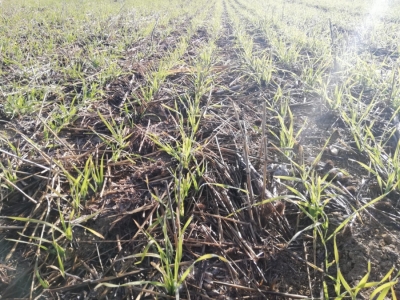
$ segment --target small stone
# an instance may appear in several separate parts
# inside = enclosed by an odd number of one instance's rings
[[[215,290],[207,291],[207,293],[209,296],[214,298],[220,296],[220,292],[214,289]]]
[[[348,186],[347,185],[346,190],[353,195],[356,195],[357,193],[357,188],[354,186]]]
[[[350,225],[346,225],[340,233],[339,236],[341,239],[346,240],[350,239],[352,236],[352,229]]]
[[[336,156],[339,154],[339,150],[336,148],[332,146],[330,146],[329,149],[330,154]]]
[[[392,205],[390,201],[388,199],[384,198],[376,203],[374,205],[375,208],[386,212],[393,212],[395,209]]]
[[[323,166],[323,171],[325,172],[329,172],[330,170],[334,169],[334,162],[331,160],[327,160],[325,163],[324,168]]]
[[[312,156],[310,156],[305,159],[305,160],[307,164],[310,164],[314,163],[314,162],[316,158]]]
[[[213,280],[213,274],[209,272],[204,272],[204,279],[207,279],[209,283],[210,282]]]
[[[281,201],[277,202],[275,205],[275,209],[280,216],[283,216],[285,211],[285,203]]]
[[[386,245],[388,245],[392,244],[393,240],[391,236],[388,234],[384,234],[382,235],[383,241],[384,241]]]
[[[288,176],[290,175],[288,170],[287,170],[286,166],[280,165],[276,168],[276,169],[273,174],[273,176]]]

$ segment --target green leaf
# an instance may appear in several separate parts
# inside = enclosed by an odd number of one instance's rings
[[[299,231],[293,236],[289,242],[287,242],[286,246],[288,246],[299,236],[304,232],[317,227],[322,224],[318,222],[317,222],[315,223],[314,223]]]
[[[57,258],[59,266],[61,273],[61,274],[65,279],[65,274],[63,262],[62,258],[65,257],[65,253],[64,249],[55,242],[53,242],[53,245],[56,250],[57,256]]]
[[[325,299],[329,299],[329,295],[328,288],[326,281],[324,279],[323,283],[323,287],[324,295]]]
[[[24,241],[13,239],[5,239],[8,241],[13,241],[17,243],[22,243],[31,245],[38,246],[37,244],[30,242]],[[39,245],[41,249],[46,250],[44,251],[48,251],[48,248],[46,246],[40,245]],[[51,241],[47,241],[50,243],[51,243]]]
[[[382,290],[382,291],[377,298],[375,298],[373,299],[379,300],[383,300],[387,297],[386,296],[391,289],[391,287],[388,287]]]
[[[381,283],[382,283],[388,280],[393,272],[394,271],[394,267],[392,267],[382,279],[380,282]]]
[[[73,235],[72,229],[71,226],[68,226],[65,231],[65,235],[68,240],[71,241],[72,241]]]
[[[346,290],[349,294],[349,295],[353,296],[353,293],[351,288],[343,276],[339,268],[338,267],[337,273],[338,271],[338,276],[340,280],[340,281]]]
[[[228,263],[228,261],[224,258],[220,256],[213,254],[205,254],[200,257],[194,262],[192,264],[182,275],[179,281],[179,285],[183,283],[183,282],[190,273],[194,267],[195,264],[201,261],[213,258],[218,258],[222,261]]]
[[[164,287],[164,284],[159,282],[153,281],[134,281],[136,282],[131,282],[119,285],[115,284],[107,283],[102,283],[95,286],[94,290],[98,289],[98,288],[103,286],[113,288],[125,287],[141,285],[146,285],[148,284],[160,287]]]
[[[80,225],[76,225],[82,227],[86,230],[87,230],[93,234],[94,235],[102,239],[104,239],[104,236],[96,231],[90,228],[79,224]]]
[[[334,235],[334,254],[335,260],[337,265],[339,265],[339,256],[338,249],[336,241],[336,235]]]
[[[364,287],[365,288],[369,288],[374,287],[379,285],[379,282],[369,282],[365,284]]]
[[[7,218],[18,221],[34,223],[45,225],[46,225],[59,232],[63,235],[65,235],[65,233],[60,229],[56,226],[48,222],[34,219],[21,217],[4,217]],[[1,216],[0,218],[2,218]]]
[[[368,280],[370,274],[371,268],[371,263],[372,262],[368,261],[368,271],[365,276],[361,279],[359,283],[354,289],[354,295],[357,296],[357,295],[362,288],[364,288],[364,287]]]
[[[50,285],[49,284],[45,279],[44,281],[40,275],[39,270],[38,272],[37,268],[35,274],[37,278],[39,281],[39,282],[44,289],[50,288],[49,287]]]
[[[397,280],[393,282],[389,282],[382,285],[377,288],[371,293],[370,298],[370,299],[374,299],[374,298],[377,294],[382,292],[383,293],[387,294],[387,293],[390,289],[390,288],[396,284],[397,284]],[[387,291],[385,290],[388,289]]]

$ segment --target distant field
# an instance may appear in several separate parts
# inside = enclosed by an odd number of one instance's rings
[[[68,299],[397,299],[400,295],[399,279],[400,273],[400,1],[324,0],[168,0],[97,0],[34,0],[18,1],[0,0],[0,298]]]

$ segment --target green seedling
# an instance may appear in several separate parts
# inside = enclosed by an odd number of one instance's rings
[[[109,122],[104,116],[98,113],[99,116],[110,132],[111,133],[111,137],[107,135],[99,133],[93,130],[112,150],[112,156],[111,160],[115,162],[120,158],[125,148],[129,146],[129,139],[132,134],[127,126],[122,122],[118,125],[116,121],[111,117]]]
[[[305,127],[307,123],[304,123],[302,128],[300,128],[295,134],[294,129],[294,122],[293,115],[287,101],[281,101],[281,110],[282,111],[278,112],[271,108],[266,108],[271,111],[277,114],[276,118],[278,119],[280,127],[279,136],[274,132],[270,129],[270,133],[277,139],[279,140],[281,149],[284,149],[285,156],[290,157],[292,151],[287,149],[293,149],[301,133]]]
[[[178,225],[175,248],[167,234],[167,222],[166,215],[163,217],[159,217],[164,236],[165,245],[163,248],[148,232],[146,234],[150,241],[142,253],[131,256],[125,257],[125,259],[134,258],[142,258],[137,264],[140,264],[146,257],[150,257],[159,259],[159,264],[153,262],[152,265],[162,275],[163,281],[161,282],[147,281],[139,281],[126,283],[121,285],[117,285],[108,283],[101,283],[94,288],[97,289],[102,286],[109,287],[133,286],[149,284],[163,288],[168,295],[173,296],[177,299],[179,299],[179,292],[181,286],[193,269],[196,263],[208,259],[217,258],[225,262],[229,262],[224,258],[214,254],[206,254],[199,257],[181,274],[182,271],[180,265],[183,258],[183,253],[184,233],[192,221],[192,217],[190,217],[182,228]],[[149,252],[154,247],[156,251],[155,253]]]
[[[30,88],[26,91],[21,87],[16,87],[17,91],[7,96],[4,106],[4,110],[5,114],[12,118],[16,116],[21,116],[33,113],[39,106],[40,101],[44,96],[43,92],[34,88]]]
[[[328,276],[334,283],[334,289],[337,297],[334,299],[358,299],[359,292],[366,290],[374,288],[373,292],[370,295],[370,299],[384,299],[390,293],[393,299],[397,299],[393,287],[398,283],[398,279],[400,275],[400,272],[392,278],[392,275],[394,271],[394,268],[391,268],[381,280],[377,282],[372,281],[370,282],[368,281],[371,273],[371,264],[368,260],[367,272],[358,283],[356,286],[352,287],[350,285],[346,280],[340,270],[339,261],[339,253],[336,241],[336,236],[334,236],[334,253],[336,268],[336,279],[332,276],[328,275]],[[329,295],[325,284],[325,296],[329,298]],[[342,293],[342,288],[345,290]]]
[[[62,169],[69,182],[70,186],[70,196],[72,197],[73,209],[78,213],[81,209],[81,202],[86,199],[90,192],[96,192],[102,185],[104,181],[104,158],[101,158],[100,165],[98,162],[94,163],[92,156],[89,156],[84,166],[83,170],[81,170],[76,167],[74,167],[77,176],[73,175],[61,166]]]

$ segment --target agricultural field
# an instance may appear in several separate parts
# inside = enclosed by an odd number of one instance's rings
[[[85,0],[0,0],[0,298],[67,299],[394,299],[400,298],[400,59],[400,0],[394,0]]]

